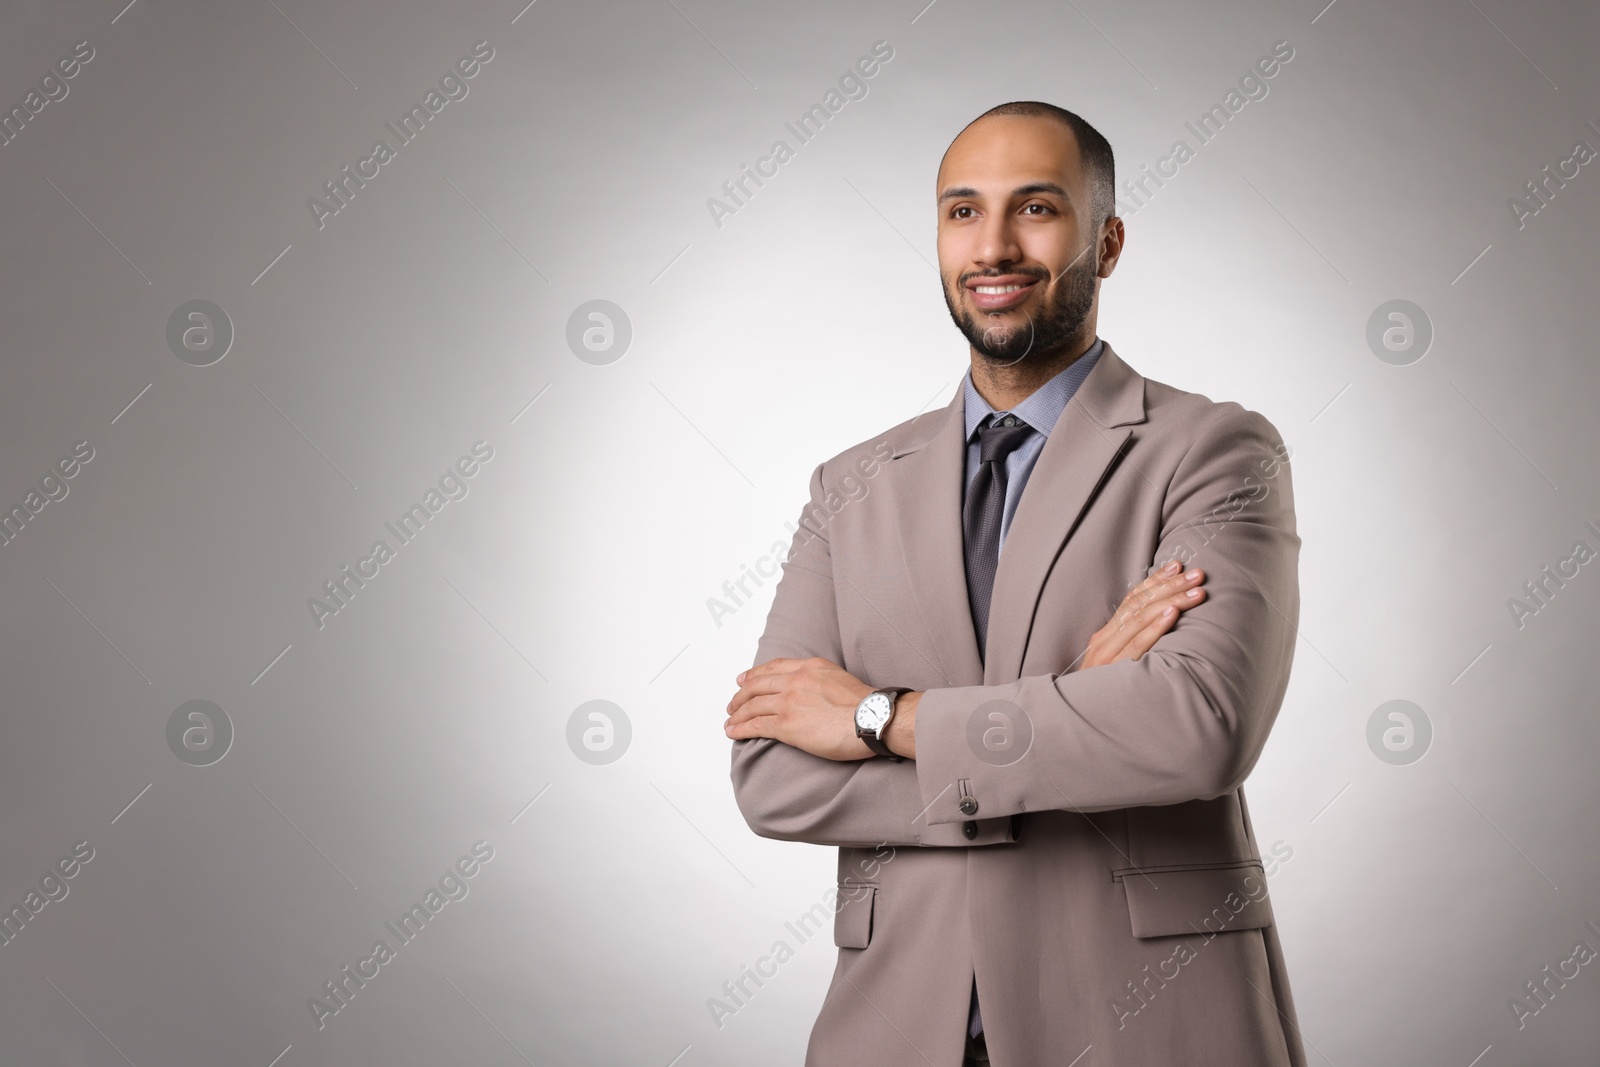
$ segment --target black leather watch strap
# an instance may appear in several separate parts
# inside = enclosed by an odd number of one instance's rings
[[[858,731],[858,737],[877,755],[898,762],[904,758],[893,752],[885,743],[872,733]]]

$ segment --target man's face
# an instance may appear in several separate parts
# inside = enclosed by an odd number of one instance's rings
[[[1075,138],[1066,126],[1049,117],[991,116],[966,129],[949,148],[938,173],[938,256],[945,298],[952,317],[979,355],[999,366],[1045,360],[1079,337],[1094,306],[1100,267],[1088,185],[1081,169]]]

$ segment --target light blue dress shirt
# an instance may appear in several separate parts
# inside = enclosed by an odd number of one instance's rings
[[[1001,525],[998,551],[1002,552],[1013,514],[1038,457],[1071,398],[1096,363],[1103,350],[1103,341],[1098,338],[1084,354],[1011,409],[1011,413],[1036,431],[1006,459],[1007,485]],[[964,379],[964,418],[968,444],[965,468],[966,485],[970,487],[981,463],[977,430],[984,417],[992,413],[1003,417],[1007,412],[996,412],[974,387],[970,367]],[[967,1032],[974,1037],[983,1032],[982,1021],[974,986]]]
[[[1036,431],[1009,455],[1006,462],[1007,486],[999,543],[1002,552],[1013,514],[1028,479],[1044,444],[1071,398],[1096,363],[1103,350],[1103,341],[1097,337],[1090,349],[1009,411]],[[970,367],[964,378],[964,411],[966,436],[968,444],[965,468],[966,485],[970,487],[980,465],[980,448],[976,431],[984,416],[994,413],[1003,417],[1007,412],[996,412],[978,392],[973,383]]]

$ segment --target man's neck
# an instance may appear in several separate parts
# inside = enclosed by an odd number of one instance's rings
[[[1093,346],[1097,336],[1091,331],[1085,339],[1062,348],[1041,358],[1009,366],[997,365],[975,351],[971,352],[971,371],[973,383],[980,396],[996,411],[1009,411],[1082,356]]]

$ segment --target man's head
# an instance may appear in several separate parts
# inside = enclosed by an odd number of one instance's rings
[[[1123,244],[1122,221],[1114,216],[1114,153],[1104,137],[1076,114],[1050,104],[1026,101],[1003,104],[984,113],[962,130],[944,154],[936,183],[939,267],[949,313],[979,355],[995,366],[1052,361],[1065,349],[1086,345],[1094,335],[1099,278],[1111,275]]]

